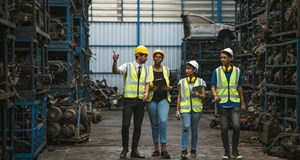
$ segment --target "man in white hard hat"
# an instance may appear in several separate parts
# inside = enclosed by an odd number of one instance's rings
[[[237,147],[239,143],[240,129],[240,108],[245,111],[245,105],[243,96],[242,83],[242,76],[241,72],[239,68],[232,65],[231,62],[233,59],[233,52],[231,48],[226,48],[220,52],[220,58],[222,65],[214,70],[212,77],[212,83],[211,81],[212,89],[212,94],[216,103],[216,107],[217,107],[220,118],[221,124],[221,134],[223,145],[225,152],[223,159],[230,159],[230,150],[229,146],[228,135],[229,117],[232,117],[233,132],[232,143],[232,155],[237,159],[242,159],[242,156],[239,155]]]

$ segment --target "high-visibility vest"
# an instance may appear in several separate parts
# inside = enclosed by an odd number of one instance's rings
[[[163,74],[164,78],[166,81],[166,85],[169,86],[170,84],[169,75],[170,77],[170,71],[168,67],[162,66],[163,70]],[[153,86],[154,76],[153,70],[153,66],[150,66],[149,69],[150,82],[149,85],[152,86]],[[152,100],[154,92],[152,89],[150,92],[149,90],[149,93],[147,101],[150,102]],[[171,96],[169,92],[167,92],[167,98],[170,103],[171,101]]]
[[[181,79],[179,83],[180,83],[181,95],[180,109],[180,113],[190,113],[192,108],[194,112],[202,112],[203,106],[202,100],[200,98],[196,97],[192,97],[191,94],[188,82],[187,82],[186,78],[182,79]],[[197,78],[194,84],[194,87],[199,86],[203,86],[203,82],[204,83],[202,79],[197,77]]]
[[[217,96],[221,99],[220,104],[228,102],[229,98],[231,102],[240,103],[240,99],[239,94],[237,90],[240,73],[240,69],[236,67],[233,67],[232,72],[228,83],[225,73],[220,66],[216,70],[217,83],[216,86],[216,92]]]
[[[142,99],[144,95],[145,89],[145,84],[147,72],[147,67],[143,64],[142,63],[141,69],[141,73],[139,81],[139,85],[138,84],[138,78],[136,69],[133,63],[131,62],[132,63],[128,63],[127,68],[126,74],[124,76],[124,83],[125,81],[124,88],[124,98],[137,98]],[[137,93],[138,89],[138,86],[139,86],[139,93]]]

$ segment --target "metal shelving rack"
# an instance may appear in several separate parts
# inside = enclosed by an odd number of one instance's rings
[[[17,102],[16,103],[17,106],[15,112],[15,121],[16,123],[15,134],[17,138],[15,145],[16,153],[16,159],[35,159],[47,143],[46,134],[46,107],[47,103],[45,97],[38,100]]]
[[[14,120],[16,124],[15,133],[15,155],[16,159],[35,159],[47,142],[46,135],[46,93],[47,95],[50,80],[50,76],[48,74],[48,64],[47,60],[48,54],[48,45],[50,40],[49,31],[49,7],[48,0],[21,0],[16,2],[15,8],[16,12],[11,16],[16,16],[21,13],[25,13],[27,15],[31,15],[31,18],[17,21],[15,46],[16,64],[16,75],[18,75],[18,80],[16,84],[16,89],[17,95],[15,105]]]
[[[300,129],[300,79],[295,77],[300,77],[300,41],[299,37],[300,29],[300,14],[299,10],[300,4],[299,0],[291,0],[287,1],[281,1],[276,4],[272,4],[267,0],[266,18],[267,28],[269,32],[266,48],[265,58],[268,60],[265,66],[265,71],[267,74],[265,89],[265,105],[264,112],[276,112],[281,113],[276,118],[278,119],[283,128],[282,132],[293,129],[299,133]]]
[[[236,34],[238,35],[237,42],[237,47],[235,52],[236,54],[236,61],[241,70],[243,74],[243,88],[245,100],[246,104],[247,104],[251,101],[250,97],[259,89],[258,86],[263,80],[264,76],[264,52],[258,52],[256,48],[262,47],[265,43],[264,37],[262,37],[259,22],[261,16],[264,15],[265,10],[265,6],[262,4],[257,4],[251,1],[240,0],[236,0],[235,12],[236,14],[236,22],[235,26],[236,30]],[[261,106],[263,103],[262,99],[257,102],[253,102],[257,105]]]
[[[51,16],[57,20],[52,22],[58,22],[65,32],[65,37],[61,38],[58,36],[54,35],[49,47],[49,61],[57,61],[66,65],[66,74],[62,73],[62,75],[53,75],[58,77],[59,81],[54,81],[50,89],[50,94],[59,99],[55,104],[50,104],[48,108],[47,114],[59,114],[58,117],[47,119],[48,139],[54,142],[80,142],[85,141],[89,138],[90,128],[90,121],[87,114],[89,110],[87,99],[88,99],[87,85],[83,83],[83,76],[87,69],[90,57],[87,44],[88,32],[87,8],[88,6],[85,1],[73,0],[50,0],[50,4]],[[54,70],[57,68],[50,68],[50,70]],[[63,101],[62,99],[68,99],[67,101]],[[49,30],[53,30],[56,28],[54,27]]]
[[[51,16],[56,18],[60,20],[65,29],[61,32],[65,32],[65,37],[60,39],[52,39],[49,48],[48,57],[48,61],[55,60],[61,61],[67,64],[67,69],[66,77],[58,77],[63,80],[60,82],[53,80],[50,89],[50,93],[54,95],[58,93],[63,96],[70,96],[70,99],[72,102],[75,98],[74,94],[75,94],[75,87],[72,83],[72,79],[74,75],[74,71],[72,66],[74,65],[75,53],[74,49],[75,45],[73,41],[73,37],[72,33],[73,29],[73,19],[75,6],[73,0],[50,0],[50,10]],[[50,24],[54,22],[50,22]]]
[[[14,145],[15,147],[14,136],[15,138],[14,130],[15,126],[14,115],[14,98],[15,94],[14,90],[15,72],[15,32],[16,26],[8,16],[9,10],[8,6],[12,4],[11,0],[6,0],[0,5],[4,5],[2,7],[3,15],[0,16],[0,43],[1,47],[0,52],[0,67],[1,72],[0,77],[0,135],[1,143],[0,148],[1,152],[0,159],[2,160],[15,159]]]

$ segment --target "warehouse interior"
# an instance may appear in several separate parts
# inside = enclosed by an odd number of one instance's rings
[[[165,54],[163,65],[168,66],[171,72],[172,86],[169,116],[169,141],[167,145],[172,159],[180,159],[181,122],[176,120],[175,115],[178,93],[178,81],[185,76],[185,65],[191,60],[196,60],[199,65],[198,76],[206,81],[206,98],[203,102],[203,116],[200,121],[198,159],[221,159],[223,154],[220,133],[220,119],[217,114],[211,91],[211,82],[213,70],[221,65],[220,58],[220,51],[229,47],[234,51],[233,65],[240,68],[243,77],[242,84],[246,110],[241,112],[240,118],[241,132],[240,149],[244,159],[297,159],[300,155],[300,82],[299,78],[300,74],[300,36],[300,0],[148,0],[0,0],[0,109],[0,160],[29,159],[51,160],[56,159],[119,159],[122,150],[121,141],[121,122],[123,102],[124,80],[122,74],[112,74],[113,52],[117,52],[119,56],[118,65],[133,61],[135,48],[140,45],[147,46],[149,53],[146,65],[151,66],[154,62],[151,53],[160,48]],[[140,151],[146,155],[146,159],[154,159],[151,154],[153,148],[149,118],[146,109],[140,143]]]

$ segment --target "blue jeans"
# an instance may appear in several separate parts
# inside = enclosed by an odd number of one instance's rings
[[[156,144],[160,144],[158,143],[165,144],[166,144],[167,140],[167,132],[168,120],[169,106],[169,102],[166,100],[168,99],[164,99],[158,102],[152,101],[147,104],[147,108],[149,115],[151,124],[152,132],[153,143]]]
[[[203,112],[195,112],[191,111],[190,113],[183,113],[181,114],[183,127],[182,130],[182,147],[183,149],[187,149],[188,145],[188,143],[189,129],[191,128],[192,135],[191,138],[191,145],[192,149],[196,149],[197,148],[198,138],[198,126],[202,113]]]
[[[220,117],[221,125],[221,134],[224,150],[225,148],[225,153],[230,153],[229,147],[228,132],[229,121],[231,118],[232,122],[233,131],[232,138],[232,152],[238,152],[237,147],[238,147],[240,132],[240,107],[236,107],[228,108],[218,107],[218,113]]]

